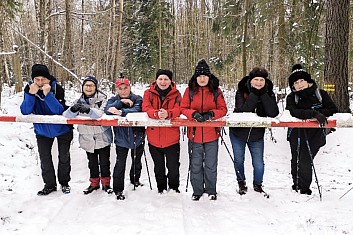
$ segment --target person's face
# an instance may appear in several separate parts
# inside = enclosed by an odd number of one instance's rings
[[[305,89],[309,87],[309,83],[305,80],[304,79],[300,79],[296,81],[295,81],[293,85],[293,86],[295,90],[295,91],[299,91]]]
[[[171,81],[167,75],[162,74],[161,76],[160,74],[156,80],[156,83],[158,87],[162,90],[164,90],[168,88],[171,84]]]
[[[95,84],[91,81],[87,81],[83,86],[83,92],[86,96],[90,96],[94,94],[96,92],[96,88]]]
[[[209,77],[206,75],[199,75],[197,78],[197,82],[199,86],[204,87],[202,86],[207,86],[207,85],[209,81]]]
[[[254,77],[250,82],[251,86],[257,89],[260,89],[264,87],[265,85],[265,79],[262,77]]]
[[[51,81],[47,78],[42,76],[36,76],[38,77],[34,77],[33,80],[33,81],[39,88],[40,90],[45,84],[49,84],[50,82]]]
[[[122,84],[118,86],[117,89],[118,95],[122,98],[128,98],[130,94],[131,89],[130,86],[129,86],[125,84]]]

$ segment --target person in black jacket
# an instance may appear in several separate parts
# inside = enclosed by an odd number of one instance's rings
[[[300,64],[297,64],[292,67],[292,72],[289,78],[289,85],[292,91],[286,98],[286,109],[290,111],[291,116],[301,119],[309,119],[316,118],[321,128],[289,128],[287,139],[290,143],[292,157],[291,162],[291,171],[293,182],[292,189],[298,191],[302,194],[311,195],[310,185],[312,181],[312,161],[318,152],[320,148],[326,144],[326,133],[324,127],[327,123],[326,117],[330,116],[337,112],[337,108],[326,91],[317,88],[316,82],[311,78],[310,74],[305,71]]]
[[[262,187],[264,171],[264,138],[265,128],[258,127],[258,128],[252,127],[250,128],[234,127],[230,129],[230,139],[232,144],[234,156],[234,166],[239,187],[239,194],[245,194],[247,191],[246,180],[244,172],[245,150],[246,144],[250,151],[254,170],[253,175],[253,186],[255,191],[262,193],[264,192]],[[252,112],[261,117],[274,117],[278,115],[279,111],[273,90],[273,83],[268,78],[268,73],[266,69],[260,67],[256,67],[250,72],[249,76],[245,76],[239,83],[235,99],[235,107],[234,112]]]

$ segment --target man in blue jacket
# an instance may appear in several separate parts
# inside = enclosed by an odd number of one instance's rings
[[[64,124],[51,124],[33,123],[36,136],[39,154],[41,163],[42,177],[45,184],[43,189],[36,194],[40,196],[49,194],[52,192],[57,190],[56,176],[51,153],[53,144],[55,137],[57,138],[58,148],[58,179],[63,193],[70,193],[70,188],[69,184],[71,167],[70,162],[70,146],[73,136],[72,126]],[[20,107],[22,115],[34,114],[41,115],[61,115],[66,107],[63,88],[58,84],[56,79],[52,76],[50,74],[47,66],[40,64],[36,64],[32,66],[31,82],[24,88],[24,99]]]
[[[143,153],[144,147],[145,131],[144,127],[121,127],[113,127],[114,133],[114,140],[116,147],[117,160],[113,172],[113,189],[118,200],[125,200],[125,195],[123,194],[124,186],[124,180],[126,164],[126,161],[129,149],[131,150],[131,154],[132,162],[130,172],[130,181],[135,187],[142,186],[139,180],[141,173],[142,166],[141,159]],[[131,92],[130,81],[126,78],[116,79],[117,95],[109,99],[105,108],[105,113],[109,115],[118,115],[124,118],[128,113],[141,112],[142,110],[142,97]]]

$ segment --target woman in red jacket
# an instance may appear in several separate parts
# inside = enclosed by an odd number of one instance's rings
[[[218,144],[219,132],[218,128],[210,127],[188,127],[189,151],[190,162],[191,182],[193,189],[193,193],[192,200],[198,201],[203,193],[207,193],[210,200],[216,200],[217,198],[216,186],[217,176],[218,150]],[[221,90],[219,87],[219,80],[211,73],[206,61],[202,59],[195,68],[195,73],[190,80],[188,87],[185,91],[181,105],[181,113],[183,114],[190,120],[194,119],[199,122],[220,118],[226,115],[227,111],[226,103]]]
[[[146,131],[150,153],[154,162],[154,171],[156,179],[158,191],[161,195],[167,189],[167,185],[177,193],[180,193],[179,188],[180,145],[179,141],[180,137],[180,127],[148,127]],[[156,81],[152,83],[149,89],[145,91],[143,99],[142,111],[147,113],[150,118],[163,120],[178,117],[180,114],[180,107],[181,95],[172,79],[173,73],[169,70],[165,70],[159,69],[156,74]],[[166,166],[168,170],[168,174],[166,176]]]

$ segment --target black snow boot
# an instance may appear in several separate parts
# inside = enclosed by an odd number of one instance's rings
[[[254,191],[261,193],[265,193],[263,189],[262,184],[254,184]]]
[[[52,186],[54,187],[44,187],[42,190],[38,191],[37,195],[40,196],[44,196],[49,194],[55,191],[57,191],[57,190],[56,186]]]
[[[102,186],[102,190],[103,190],[109,194],[112,194],[113,192],[113,190],[110,185],[104,185]]]
[[[201,197],[200,195],[194,195],[193,193],[192,198],[192,200],[195,201],[199,201]]]
[[[248,189],[246,185],[246,181],[244,180],[240,180],[239,182],[238,180],[239,192],[237,192],[241,195],[243,195],[247,193],[247,189]]]
[[[92,186],[90,185],[89,187],[83,190],[83,193],[86,194],[86,195],[91,193],[95,190],[99,189],[101,187],[97,186]]]
[[[309,189],[300,189],[300,194],[312,195],[310,194],[312,194],[312,190],[308,188]]]
[[[117,200],[125,200],[125,196],[124,196],[123,192],[117,192],[115,193]]]

